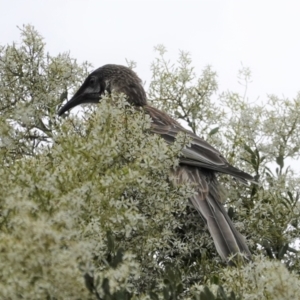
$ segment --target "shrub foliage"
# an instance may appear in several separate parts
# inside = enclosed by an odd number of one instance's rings
[[[197,77],[189,53],[181,52],[177,63],[173,64],[166,59],[166,49],[161,45],[156,47],[157,57],[152,64],[152,79],[148,92],[149,102],[183,121],[193,131],[220,149],[231,163],[255,175],[260,184],[244,187],[227,177],[219,177],[227,191],[227,210],[239,230],[247,237],[254,259],[252,263],[234,268],[223,265],[215,250],[205,225],[194,210],[187,206],[187,198],[194,193],[192,185],[173,186],[169,177],[169,170],[177,167],[181,149],[188,143],[184,135],[179,135],[174,145],[168,146],[160,137],[150,134],[150,117],[131,108],[122,94],[107,96],[97,106],[83,108],[84,112],[61,119],[56,116],[57,109],[76,89],[91,69],[90,63],[79,64],[66,53],[54,57],[46,53],[43,38],[31,25],[20,28],[22,42],[0,47],[0,151],[2,166],[0,170],[0,299],[298,299],[300,269],[297,248],[299,234],[299,178],[295,168],[288,166],[298,159],[300,149],[299,118],[300,94],[291,100],[270,95],[261,103],[247,99],[246,95],[230,92],[218,92],[216,74],[209,65]],[[250,71],[245,67],[239,74],[247,89],[251,76]]]

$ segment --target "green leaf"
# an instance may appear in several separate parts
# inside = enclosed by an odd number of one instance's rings
[[[164,287],[163,289],[163,293],[164,299],[168,300],[169,298],[170,300],[170,292],[169,287]]]
[[[288,249],[289,245],[287,242],[283,247],[282,246],[278,253],[278,259],[279,259],[281,260],[284,256],[286,253]]]
[[[207,286],[205,286],[203,291],[200,294],[200,300],[216,300],[215,296],[213,294],[209,289]]]
[[[108,251],[110,252],[114,252],[115,247],[114,244],[114,238],[111,232],[109,230],[106,235],[107,235],[107,243]]]
[[[218,285],[220,281],[218,276],[214,275],[213,275],[210,279],[211,284],[215,284]]]
[[[65,91],[60,95],[60,101],[63,102],[66,98],[67,100],[68,94],[68,93],[69,92]]]
[[[211,136],[215,134],[219,131],[219,127],[217,127],[213,129],[209,132],[209,134],[207,135]]]
[[[244,149],[253,156],[255,156],[255,154],[248,145],[244,144]]]
[[[283,155],[278,155],[280,156],[276,157],[276,162],[280,167],[282,169],[284,165],[284,159]]]
[[[154,300],[159,300],[159,298],[157,294],[151,291],[149,293],[150,298]]]
[[[233,207],[229,207],[228,212],[227,211],[229,218],[230,216],[231,221],[233,219],[234,215],[234,211]]]
[[[178,295],[182,293],[184,289],[183,288],[183,284],[181,283],[177,285],[177,290],[176,291]]]

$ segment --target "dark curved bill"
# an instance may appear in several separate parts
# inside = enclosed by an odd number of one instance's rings
[[[77,97],[74,97],[69,100],[66,104],[59,109],[58,114],[60,116],[64,114],[65,112],[71,109],[80,104],[81,104],[80,100],[81,96]]]
[[[64,114],[67,111],[81,104],[92,103],[98,103],[100,98],[99,94],[88,94],[78,95],[77,97],[76,93],[64,106],[59,109],[58,114],[60,116]]]

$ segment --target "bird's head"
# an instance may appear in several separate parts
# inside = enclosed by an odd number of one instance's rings
[[[89,75],[76,93],[58,112],[59,117],[65,113],[65,112],[78,105],[86,103],[98,103],[105,92],[110,93],[112,92],[123,93],[127,96],[129,102],[136,106],[142,106],[147,104],[146,94],[142,85],[142,82],[135,72],[127,67],[119,65],[108,64],[101,67],[94,71]]]

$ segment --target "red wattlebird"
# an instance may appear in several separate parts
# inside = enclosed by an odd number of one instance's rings
[[[71,99],[59,110],[58,114],[61,115],[70,109],[78,105],[86,103],[98,103],[105,92],[111,93],[112,91],[122,93],[126,95],[130,104],[137,107],[141,107],[152,119],[151,132],[158,134],[169,144],[173,143],[178,132],[186,132],[190,137],[192,142],[190,146],[183,149],[179,167],[174,172],[176,183],[188,182],[195,183],[197,194],[188,200],[205,220],[218,252],[224,261],[228,261],[228,256],[239,253],[243,253],[247,260],[251,259],[251,254],[246,244],[245,239],[235,228],[226,211],[222,203],[221,188],[216,177],[216,172],[228,174],[245,183],[248,181],[255,182],[252,176],[230,165],[221,153],[201,138],[184,128],[167,114],[147,104],[146,94],[141,81],[134,71],[124,66],[109,64],[101,67],[90,74],[79,89]]]

